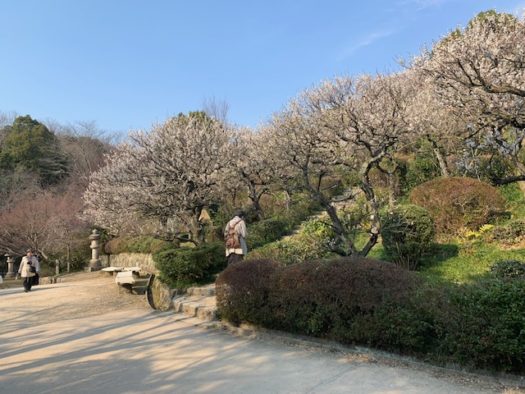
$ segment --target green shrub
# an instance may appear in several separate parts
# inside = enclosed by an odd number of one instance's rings
[[[410,202],[428,210],[436,225],[436,231],[440,234],[454,235],[462,228],[476,230],[484,224],[488,223],[497,216],[503,214],[505,207],[505,201],[497,189],[490,185],[471,178],[453,177],[449,178],[440,178],[425,183],[413,189],[410,195]]]
[[[402,181],[402,187],[405,191],[409,191],[417,186],[440,176],[441,176],[441,171],[437,160],[431,151],[427,151],[422,154],[417,154],[413,160],[408,161]]]
[[[212,281],[213,275],[223,270],[226,265],[226,258],[224,252],[224,247],[222,243],[210,243],[194,248],[176,248],[158,251],[153,256],[156,267],[160,272],[159,276],[162,281],[174,288],[184,288],[197,283],[203,283],[208,281]]]
[[[311,259],[319,259],[332,256],[332,252],[330,251],[329,244],[333,238],[333,231],[328,223],[318,218],[313,218],[303,223],[298,233],[291,236],[272,243],[267,244],[259,248],[249,252],[248,258],[257,260],[262,259],[278,261],[287,265],[298,263]]]
[[[248,231],[247,244],[250,249],[254,249],[277,240],[287,233],[288,229],[288,223],[284,219],[274,218],[270,218],[252,224],[249,226]]]
[[[402,303],[386,301],[379,306],[371,314],[362,314],[356,317],[346,333],[352,341],[374,347],[403,354],[426,355],[436,351],[441,337],[444,330],[436,312],[441,309],[446,310],[447,308],[445,293],[443,289],[433,288],[425,285],[412,292]]]
[[[384,249],[389,260],[408,269],[416,269],[422,256],[430,249],[434,236],[434,223],[427,211],[423,208],[413,205],[406,205],[397,207],[383,216],[381,233]]]
[[[172,248],[176,245],[167,241],[145,236],[139,237],[123,237],[115,238],[107,242],[104,246],[104,250],[106,254],[133,253],[153,253]]]
[[[502,371],[525,372],[525,281],[504,281],[495,279],[485,281],[472,285],[460,287],[450,295],[450,308],[442,311],[440,317],[446,330],[446,334],[442,340],[440,352],[463,364],[479,368],[497,369]]]
[[[505,260],[495,263],[491,268],[491,273],[496,277],[502,279],[525,279],[525,262],[516,260]]]

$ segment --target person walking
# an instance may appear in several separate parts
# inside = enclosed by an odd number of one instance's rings
[[[27,249],[26,254],[22,259],[18,272],[18,273],[23,279],[24,292],[30,292],[34,279],[39,274],[40,268],[40,264],[36,256],[33,255],[33,249]]]
[[[247,244],[246,242],[247,232],[245,220],[245,213],[241,210],[237,210],[235,215],[227,224],[224,231],[226,254],[229,265],[243,260],[247,253]]]

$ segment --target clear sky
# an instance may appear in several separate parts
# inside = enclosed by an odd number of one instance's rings
[[[453,28],[463,25],[478,12],[487,9],[516,13],[525,8],[525,0],[373,0],[363,1],[339,0],[71,0],[0,0],[0,111],[28,114],[39,120],[55,120],[59,122],[96,121],[99,128],[113,132],[125,132],[131,129],[149,129],[151,125],[175,114],[201,108],[204,101],[211,98],[229,103],[229,120],[240,125],[255,126],[268,118],[299,92],[323,80],[338,75],[383,72],[396,69],[396,58],[412,55]]]

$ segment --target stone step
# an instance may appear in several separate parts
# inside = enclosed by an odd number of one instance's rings
[[[187,316],[192,317],[196,317],[205,321],[211,321],[216,320],[216,303],[215,296],[194,296],[178,296],[173,299],[172,303],[175,313],[182,313]]]
[[[177,296],[173,298],[173,309],[177,312],[182,312],[182,305],[186,304],[199,305],[209,307],[215,307],[216,303],[216,300],[214,296],[205,297],[199,296]]]
[[[201,320],[207,321],[211,321],[216,320],[216,314],[217,308],[214,306],[210,306],[202,305],[198,303],[188,302],[183,302],[179,307],[179,313],[183,313],[185,315],[189,317],[195,317]]]
[[[192,287],[188,288],[186,292],[188,296],[203,296],[201,297],[215,296],[215,283],[208,285],[200,287]]]

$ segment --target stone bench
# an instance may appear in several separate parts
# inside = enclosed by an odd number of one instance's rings
[[[113,274],[123,271],[123,268],[121,267],[116,267],[110,266],[112,267],[107,267],[100,270],[107,273],[109,273],[111,275],[115,275]]]
[[[115,283],[121,288],[126,288],[129,292],[137,294],[143,294],[147,291],[147,287],[149,286],[151,276],[145,278],[141,278],[138,273],[140,269],[137,267],[129,267],[126,271],[118,272],[115,278]]]
[[[114,275],[115,273],[126,272],[134,272],[139,273],[141,269],[139,266],[129,267],[117,267],[112,266],[101,269],[101,271],[109,273],[110,275]]]

